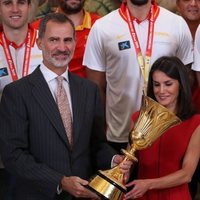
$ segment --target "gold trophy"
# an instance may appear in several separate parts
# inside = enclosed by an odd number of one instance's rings
[[[144,95],[142,99],[142,105],[140,111],[139,116],[135,124],[133,129],[129,135],[129,147],[125,150],[121,150],[125,156],[124,160],[122,162],[127,161],[125,160],[137,161],[137,158],[135,156],[135,151],[138,150],[144,149],[152,145],[153,142],[165,132],[168,128],[181,122],[181,120],[175,115],[166,108],[161,105],[149,97]],[[121,199],[122,195],[126,192],[126,188],[123,182],[124,176],[118,165],[110,170],[104,170],[106,171],[99,170],[95,176],[89,181],[88,188],[100,196],[102,199],[117,200]]]

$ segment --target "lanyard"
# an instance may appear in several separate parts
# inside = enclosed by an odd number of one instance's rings
[[[142,54],[140,44],[138,38],[133,22],[133,18],[130,13],[130,12],[127,7],[125,7],[125,11],[126,12],[122,13],[124,8],[120,8],[120,10],[121,14],[125,16],[126,21],[128,24],[129,29],[134,45],[136,52],[138,63],[142,73],[144,80],[144,91],[146,94],[146,89],[148,80],[148,76],[150,68],[150,64],[152,52],[153,43],[154,31],[154,27],[155,21],[158,15],[159,8],[155,5],[153,6],[151,6],[150,12],[149,23],[148,36],[147,40],[147,44],[146,48],[145,57],[142,56]]]
[[[16,70],[16,68],[14,64],[10,50],[8,44],[7,44],[4,32],[2,32],[2,44],[3,48],[6,58],[11,75],[13,81],[14,81],[18,80],[18,76]],[[29,64],[30,62],[31,46],[31,33],[32,32],[28,31],[27,38],[25,46],[25,50],[24,57],[23,66],[22,77],[28,75]]]

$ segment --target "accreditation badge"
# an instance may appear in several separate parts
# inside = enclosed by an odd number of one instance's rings
[[[0,68],[0,77],[3,77],[8,75],[8,71],[6,67],[2,68]]]

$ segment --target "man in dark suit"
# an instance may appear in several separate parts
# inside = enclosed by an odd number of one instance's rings
[[[86,180],[93,174],[97,167],[103,169],[110,168],[111,164],[118,164],[123,158],[118,155],[114,156],[115,153],[106,143],[103,124],[103,117],[98,88],[96,85],[87,80],[76,76],[68,72],[68,64],[73,55],[75,44],[75,31],[73,23],[63,14],[55,13],[57,14],[48,14],[41,23],[37,43],[43,54],[43,63],[30,75],[20,80],[10,84],[4,90],[0,107],[0,145],[3,161],[7,170],[16,176],[15,195],[15,200],[35,200],[70,199],[82,197],[83,198],[93,198],[97,197],[83,186],[89,184]],[[72,120],[72,142],[70,142],[65,128],[64,121],[59,111],[59,107],[56,102],[58,97],[56,95],[58,83],[57,78],[59,76],[63,77],[63,86],[68,98],[70,111]],[[128,161],[121,169],[125,171],[130,168]]]

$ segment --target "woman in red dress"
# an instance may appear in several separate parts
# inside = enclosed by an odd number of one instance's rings
[[[194,172],[200,157],[200,115],[194,114],[192,103],[192,98],[187,71],[182,62],[177,57],[160,57],[153,65],[150,71],[147,93],[149,97],[150,97],[177,115],[182,121],[180,124],[170,128],[150,147],[144,150],[138,151],[138,157],[139,161],[138,166],[138,178],[127,184],[127,187],[133,187],[125,196],[124,199],[157,200],[192,200],[188,189],[188,185]],[[133,121],[137,120],[138,113],[133,115]]]

